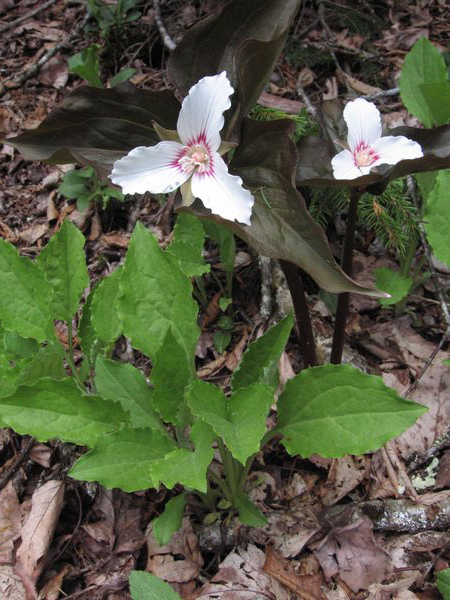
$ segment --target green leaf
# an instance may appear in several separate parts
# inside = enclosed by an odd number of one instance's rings
[[[256,190],[252,218],[252,223],[250,227],[235,223],[226,225],[248,243],[261,255],[286,260],[300,266],[314,278],[320,287],[331,292],[339,292],[350,291],[378,297],[378,293],[374,290],[360,286],[344,274],[334,259],[323,231],[314,221],[308,213],[304,199],[292,184],[298,156],[295,147],[289,136],[294,125],[291,120],[269,121],[252,121],[247,118],[244,122],[242,143],[236,149],[230,169],[242,177],[247,187],[263,191],[265,199]]]
[[[222,331],[214,333],[213,339],[214,345],[218,353],[222,354],[231,341],[231,333]]]
[[[233,273],[234,269],[235,253],[235,242],[233,233],[221,224],[210,221],[203,220],[202,222],[206,235],[218,244],[220,253],[220,259],[223,269],[228,273]]]
[[[91,308],[91,320],[92,326],[96,334],[107,346],[116,341],[121,334],[122,330],[122,325],[118,313],[118,300],[120,292],[120,280],[122,272],[122,268],[120,265],[116,270],[106,277],[102,279],[93,292]]]
[[[438,172],[432,171],[428,172],[416,173],[415,178],[422,198],[426,204],[427,199],[435,184],[436,179]]]
[[[136,72],[136,69],[129,67],[131,68],[127,68],[123,69],[116,74],[110,81],[110,87],[114,87],[120,83],[124,82],[133,77]]]
[[[186,351],[181,347],[169,329],[165,336],[161,347],[155,355],[155,363],[151,373],[151,380],[155,387],[155,391],[153,399],[153,404],[160,414],[164,421],[174,424],[183,424],[186,413],[185,391],[193,375],[192,364],[192,356],[187,356]]]
[[[21,337],[15,332],[4,331],[3,342],[4,351],[14,359],[27,358],[34,356],[39,349],[39,344],[33,339],[29,339]]]
[[[180,596],[173,590],[169,584],[157,577],[149,573],[142,571],[131,571],[130,576],[130,591],[133,600],[181,600]]]
[[[193,361],[199,330],[196,322],[198,307],[192,297],[192,284],[179,268],[177,259],[169,253],[162,250],[151,232],[138,223],[132,236],[127,253],[120,284],[122,294],[118,300],[119,314],[122,321],[124,334],[130,338],[132,345],[153,359],[161,347],[169,327],[178,343],[185,352],[185,359],[190,361],[189,368],[193,370]]]
[[[202,255],[203,251],[205,236],[204,229],[200,220],[192,215],[186,214],[178,214],[177,221],[174,229],[173,240],[166,250],[178,258],[180,268],[186,276],[200,276],[210,270],[210,266],[206,264]]]
[[[94,357],[100,346],[100,342],[92,325],[91,318],[91,306],[95,292],[95,288],[88,295],[82,309],[81,318],[78,327],[78,336],[83,354],[92,365],[95,362]]]
[[[170,453],[165,455],[163,459],[154,461],[150,468],[151,477],[156,487],[159,483],[163,483],[167,488],[172,489],[176,484],[180,484],[186,487],[198,490],[204,493],[207,493],[207,483],[206,476],[207,470],[213,458],[213,454],[212,443],[215,436],[211,426],[199,420],[192,425],[190,437],[194,445],[193,451],[183,448],[177,449]]]
[[[226,71],[234,89],[240,90],[232,97],[232,107],[226,116],[233,124],[245,115],[259,96],[272,73],[274,65],[283,47],[287,33],[300,4],[300,0],[230,0],[220,12],[199,22],[188,31],[169,58],[168,67],[169,77],[175,86],[184,94],[202,77]]]
[[[440,592],[445,600],[450,600],[450,568],[441,570],[437,574],[436,579],[437,587]]]
[[[92,177],[94,170],[90,167],[81,170],[75,169],[70,170],[64,175],[62,183],[59,185],[58,190],[66,199],[78,199],[84,195],[90,196],[90,189],[91,181],[85,176],[88,169]]]
[[[425,223],[425,227],[428,240],[436,257],[445,264],[450,265],[450,249],[449,242],[450,220],[450,199],[448,193],[450,182],[450,170],[443,170],[438,173],[435,184],[432,190],[429,194],[423,219]]]
[[[170,91],[153,92],[138,89],[127,82],[118,85],[112,89],[100,89],[92,87],[80,87],[71,92],[58,107],[54,109],[38,128],[27,132],[15,138],[10,138],[7,143],[18,149],[27,160],[46,160],[55,164],[81,162],[90,164],[106,175],[110,174],[112,163],[122,157],[135,147],[156,144],[159,140],[151,124],[153,120],[165,128],[175,129],[180,108],[179,104]]]
[[[450,122],[450,82],[446,81],[438,82],[419,85],[418,88],[419,95],[422,95],[435,124],[440,125],[446,124]]]
[[[103,85],[99,75],[99,47],[96,43],[84,49],[68,59],[69,73],[76,74],[95,87],[102,88]]]
[[[260,447],[260,442],[266,430],[266,419],[270,406],[274,399],[273,390],[266,385],[256,384],[237,390],[228,400],[219,387],[202,381],[196,381],[187,393],[188,403],[194,415],[202,419],[212,427],[217,435],[221,436],[234,457],[244,465],[247,458],[258,451]]]
[[[253,527],[264,527],[267,523],[267,519],[262,512],[246,495],[243,494],[235,499],[235,505],[239,513],[239,520],[244,524]]]
[[[186,498],[184,494],[181,494],[170,499],[165,506],[163,513],[152,521],[153,527],[152,531],[155,538],[159,545],[162,546],[168,544],[173,534],[181,527],[184,511],[186,504]]]
[[[128,418],[118,403],[110,402],[96,396],[88,396],[83,394],[71,377],[64,380],[42,379],[31,386],[21,386],[12,395],[0,400],[0,417],[12,428],[20,434],[29,434],[41,441],[57,438],[80,445],[92,446],[101,434],[115,430],[123,423],[127,422]]]
[[[119,488],[126,492],[132,492],[155,487],[150,475],[150,468],[152,461],[162,458],[175,447],[168,437],[154,429],[133,428],[129,427],[108,435],[99,438],[94,448],[79,459],[69,472],[70,477],[83,481],[97,481],[107,488]]]
[[[277,365],[289,337],[293,324],[293,318],[292,313],[283,318],[277,325],[272,327],[262,336],[250,344],[243,356],[240,364],[237,370],[233,374],[231,385],[234,390],[256,383],[262,383],[274,387],[278,385],[277,369]]]
[[[442,124],[446,122],[438,122],[432,108],[432,104],[428,101],[427,93],[422,86],[432,84],[447,83],[447,70],[445,62],[441,54],[425,37],[421,37],[414,45],[405,58],[399,83],[400,92],[402,100],[408,111],[418,118],[427,127],[431,127],[435,124]],[[450,117],[449,113],[446,120]]]
[[[38,264],[44,272],[53,294],[51,305],[53,319],[59,319],[69,322],[77,312],[84,289],[89,285],[89,278],[84,251],[85,238],[75,225],[66,219],[59,230],[50,240],[39,256]]]
[[[161,422],[153,406],[153,391],[148,386],[144,375],[137,369],[130,364],[108,359],[98,356],[95,367],[95,382],[98,394],[105,399],[119,402],[124,410],[130,412],[130,424],[134,427],[157,429],[161,427]]]
[[[50,305],[49,298],[51,294],[44,276],[36,264],[26,258],[20,258],[14,246],[0,239],[0,319],[5,329],[16,332],[23,338],[32,338],[40,342],[53,338],[53,328],[50,316]]]
[[[386,306],[395,304],[400,301],[408,295],[413,282],[411,277],[403,275],[402,273],[388,268],[379,268],[375,270],[376,284],[377,288],[389,294],[392,297],[378,300],[382,306]]]
[[[59,379],[64,379],[67,375],[63,363],[65,356],[62,346],[57,342],[50,342],[47,346],[40,348],[31,361],[20,374],[19,384],[30,386],[40,379],[44,378]]]
[[[366,374],[349,365],[328,365],[306,369],[287,382],[285,388],[278,401],[278,421],[277,430],[284,436],[282,442],[291,455],[300,454],[306,458],[315,452],[324,457],[340,457],[346,454],[358,455],[375,450],[381,447],[390,439],[398,435],[414,424],[418,417],[426,411],[425,407],[399,397],[395,390],[386,386],[380,377]]]

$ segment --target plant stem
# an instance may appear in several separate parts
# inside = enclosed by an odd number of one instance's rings
[[[308,307],[301,277],[298,267],[288,261],[280,260],[280,264],[287,281],[288,286],[290,291],[294,308],[299,337],[300,346],[304,367],[318,366],[314,336]]]
[[[77,383],[80,388],[85,392],[85,388],[79,376],[78,372],[76,368],[75,363],[73,348],[73,344],[72,321],[70,320],[66,322],[68,335],[67,343],[68,345],[68,349],[66,354],[66,358],[71,371],[73,376]]]
[[[358,206],[358,202],[362,192],[358,188],[351,191],[347,222],[347,226],[345,235],[341,265],[342,270],[348,275],[352,277],[353,265],[353,255]],[[333,364],[340,364],[342,360],[342,356],[345,339],[345,331],[348,314],[349,300],[349,293],[340,293],[338,299],[335,324],[330,361]]]
[[[218,447],[221,457],[227,483],[227,487],[228,487],[230,491],[233,504],[235,503],[235,499],[239,496],[239,481],[236,472],[233,457],[220,438],[217,439]]]

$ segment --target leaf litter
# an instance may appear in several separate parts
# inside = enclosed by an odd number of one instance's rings
[[[421,457],[438,457],[434,481],[420,494],[419,504],[405,499],[403,491],[393,487],[380,454],[329,460],[294,460],[277,450],[258,459],[270,469],[272,481],[255,488],[255,500],[268,517],[269,524],[260,531],[237,527],[233,537],[235,549],[206,550],[199,544],[194,513],[184,520],[182,528],[165,548],[159,548],[151,534],[151,519],[162,510],[167,492],[126,494],[72,481],[64,497],[64,476],[74,448],[40,443],[0,492],[0,595],[7,600],[35,598],[57,600],[62,597],[128,599],[127,582],[129,571],[135,568],[151,570],[166,579],[187,599],[300,598],[360,599],[362,593],[372,600],[409,600],[438,597],[433,589],[433,571],[450,565],[448,529],[450,471],[449,446],[444,440],[450,420],[449,385],[450,369],[441,366],[448,353],[440,352],[409,397],[430,407],[414,428],[396,439],[395,448],[408,473],[426,480],[429,461],[421,462]],[[100,277],[104,266],[94,258],[97,250],[112,264],[120,262],[129,239],[127,210],[82,214],[55,192],[63,172],[40,163],[24,164],[17,153],[4,146],[0,166],[5,181],[0,202],[0,230],[3,238],[15,241],[26,255],[35,255],[51,234],[54,223],[68,214],[89,236],[92,277]],[[25,73],[52,46],[68,34],[74,22],[83,18],[81,5],[55,0],[52,7],[9,32],[2,59],[5,73],[2,113],[4,134],[11,135],[36,126],[68,89],[80,83],[67,73],[67,57],[86,43],[80,35],[69,52],[63,47],[35,77],[18,86],[9,86],[15,76]],[[383,30],[368,45],[348,25],[332,22],[340,59],[347,61],[346,82],[357,94],[373,93],[380,88],[393,87],[405,54],[422,34],[428,35],[436,46],[445,49],[449,14],[445,3],[437,1],[418,5],[389,3]],[[410,303],[421,320],[427,314],[432,326],[421,326],[408,317],[384,320],[377,315],[377,301],[353,295],[352,330],[366,368],[379,371],[386,382],[402,393],[414,380],[435,347],[440,330],[436,308],[416,300]],[[281,58],[269,92],[260,101],[295,114],[301,107],[294,88],[298,77],[315,103],[328,87],[328,97],[336,97],[344,83],[333,67],[314,64],[293,69],[288,58]],[[218,358],[210,341],[203,345],[200,364],[207,378],[233,372],[253,329],[243,325],[216,371],[207,366]],[[138,216],[164,240],[170,235],[170,216],[153,200],[144,200]],[[173,0],[168,5],[167,15],[174,32],[180,35],[204,14]],[[301,42],[319,52],[328,51],[312,7],[306,6],[300,29],[307,27]],[[253,319],[258,309],[254,302],[255,265],[236,267],[251,275],[237,293],[237,300],[245,314]],[[150,67],[139,57],[137,78],[158,90],[166,85],[162,69]],[[20,4],[0,2],[0,17],[7,23],[33,7],[33,2]],[[390,126],[411,125],[411,119],[395,100],[389,104]],[[361,51],[379,52],[380,78],[365,70]],[[281,368],[284,380],[289,378],[297,364],[295,353],[288,345]],[[3,473],[8,471],[18,446],[8,439],[2,450]],[[315,313],[318,329],[327,330],[329,317]],[[362,256],[362,272],[372,270],[371,257]],[[327,511],[348,504],[349,508],[335,517]],[[384,521],[374,512],[375,500],[385,512]],[[349,4],[354,18],[361,18],[360,7]],[[217,291],[212,285],[207,295],[211,304]],[[386,266],[390,258],[384,255],[377,266]],[[205,341],[211,327],[213,322],[205,323]],[[38,194],[43,196],[40,211],[35,200]],[[206,11],[217,7],[217,3],[205,3]],[[383,529],[387,521],[398,530]],[[49,188],[42,183],[53,176]],[[367,514],[359,511],[366,501]]]

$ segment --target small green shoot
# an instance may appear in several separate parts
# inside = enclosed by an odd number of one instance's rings
[[[72,200],[76,200],[78,209],[82,212],[86,211],[93,202],[100,202],[104,210],[112,198],[122,202],[125,198],[121,191],[115,188],[109,186],[100,180],[92,167],[86,167],[81,169],[74,169],[66,173],[63,178],[63,181],[58,188],[60,193],[66,198]]]

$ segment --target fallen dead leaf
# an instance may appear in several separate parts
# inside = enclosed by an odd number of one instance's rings
[[[10,565],[0,565],[0,598],[3,600],[28,600],[25,588],[19,576],[15,573]]]
[[[341,458],[333,460],[328,475],[326,482],[321,485],[319,493],[321,495],[324,506],[330,506],[334,504],[344,497],[358,485],[368,476],[370,467],[370,461],[368,457],[364,456],[353,456],[347,455]]]
[[[236,369],[240,362],[246,347],[249,335],[246,333],[236,345],[231,352],[228,353],[226,360],[226,366],[232,373]]]
[[[61,591],[61,587],[64,577],[74,569],[71,565],[64,565],[60,571],[48,580],[39,593],[38,600],[58,600],[60,597]]]
[[[383,91],[381,89],[381,88],[369,85],[353,77],[347,73],[343,72],[344,77],[351,88],[360,94],[364,95],[368,95]]]
[[[69,75],[67,59],[61,54],[55,54],[41,69],[38,76],[38,81],[44,85],[53,87],[57,89],[61,89],[66,85]]]
[[[64,496],[64,485],[62,481],[51,480],[47,482],[36,490],[32,497],[31,511],[21,531],[22,542],[17,551],[16,556],[18,565],[31,581],[36,582],[45,564],[45,558],[62,508]]]
[[[11,563],[13,556],[13,548],[14,540],[19,536],[21,525],[21,512],[17,495],[11,480],[3,489],[0,493],[0,564]]]
[[[304,600],[320,600],[324,597],[321,592],[321,588],[323,581],[322,573],[316,573],[309,575],[300,575],[295,572],[292,561],[288,561],[279,555],[271,547],[267,547],[266,558],[263,568],[263,571],[274,578],[285,587],[292,591]]]
[[[19,232],[18,236],[20,240],[24,241],[28,246],[32,246],[42,237],[48,232],[48,223],[37,223],[39,224],[34,224],[27,228]]]

